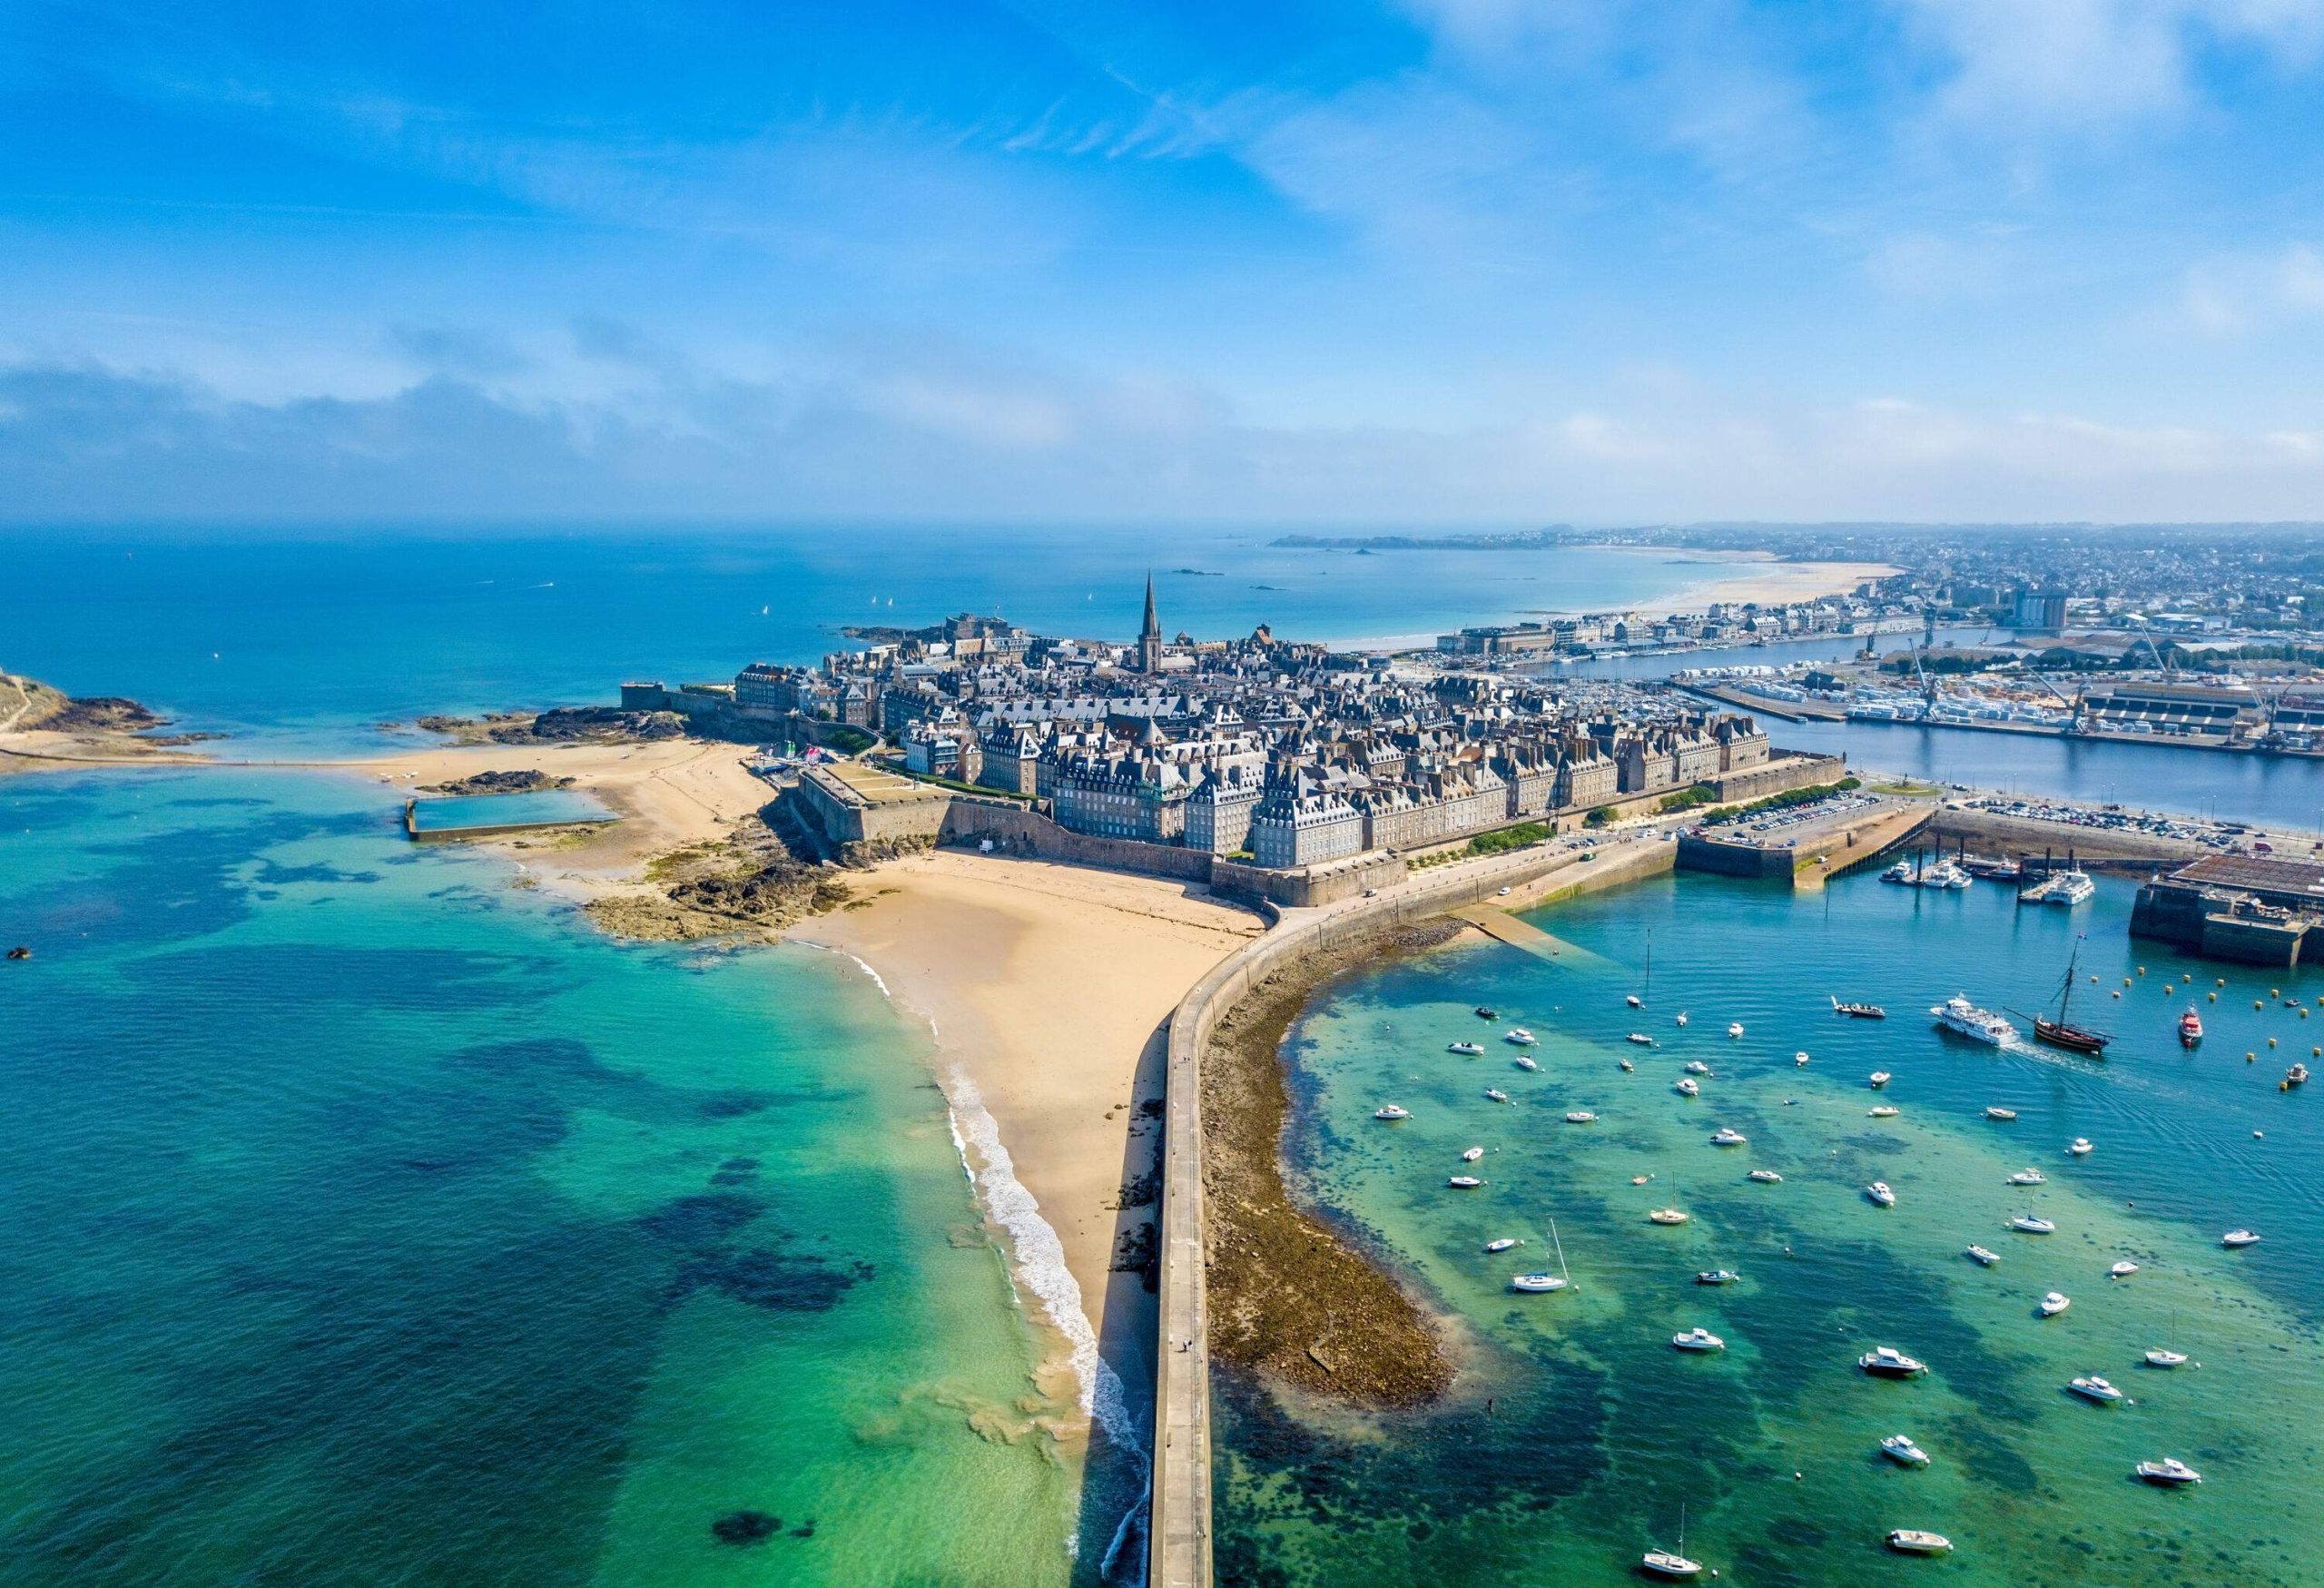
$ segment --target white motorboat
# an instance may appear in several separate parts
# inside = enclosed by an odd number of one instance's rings
[[[1877,1090],[1885,1087],[1893,1078],[1891,1073],[1884,1070],[1876,1070],[1868,1075],[1868,1083],[1871,1088]]]
[[[1484,1153],[1484,1149],[1481,1146],[1473,1146],[1461,1153],[1462,1161],[1473,1163],[1481,1159]]]
[[[1876,1180],[1866,1188],[1865,1195],[1876,1204],[1885,1208],[1896,1206],[1896,1198],[1891,1188],[1885,1182]]]
[[[1929,1465],[1930,1456],[1908,1436],[1900,1433],[1884,1438],[1880,1443],[1882,1452],[1899,1464],[1912,1466]]]
[[[1481,1044],[1465,1041],[1457,1041],[1448,1044],[1448,1051],[1463,1056],[1481,1056],[1485,1050]]]
[[[1654,1046],[1654,1039],[1646,1034],[1633,1031],[1628,1034],[1626,1041],[1635,1045],[1647,1046]]]
[[[2004,1122],[2014,1121],[2019,1117],[2016,1110],[1998,1106],[1988,1106],[1984,1111],[1984,1117],[1989,1119]]]
[[[1690,1098],[1699,1097],[1700,1090],[1699,1083],[1690,1077],[1682,1077],[1675,1083],[1674,1090],[1680,1094]]]
[[[1867,1117],[1876,1119],[1887,1119],[1898,1117],[1901,1110],[1893,1105],[1876,1105],[1867,1110]]]
[[[1906,860],[1900,860],[1882,873],[1880,881],[1890,883],[1909,884],[1915,881],[1911,863]]]
[[[1944,1003],[1931,1008],[1929,1012],[1939,1027],[1969,1040],[1988,1045],[1998,1046],[2017,1035],[2016,1028],[2004,1017],[1975,1006],[1964,995],[1956,994]]]
[[[2130,1277],[2140,1271],[2140,1265],[2129,1259],[2121,1259],[2111,1265],[2108,1270],[2110,1277],[2118,1279]]]
[[[1484,1090],[1483,1095],[1489,1100],[1500,1103],[1507,1103],[1511,1100],[1506,1093],[1497,1089],[1489,1088]]]
[[[1477,1189],[1482,1185],[1482,1180],[1477,1177],[1467,1175],[1455,1175],[1449,1178],[1448,1184],[1451,1188],[1465,1189]]]
[[[1388,1121],[1405,1119],[1411,1117],[1409,1111],[1400,1106],[1390,1104],[1382,1107],[1374,1111],[1374,1118],[1378,1120]]]
[[[1635,1069],[1634,1063],[1627,1058],[1623,1058],[1619,1060],[1620,1068],[1625,1072],[1634,1072]]]
[[[1735,1021],[1730,1023],[1727,1030],[1728,1036],[1731,1039],[1740,1039],[1744,1034],[1744,1027],[1741,1021]]]
[[[2022,1232],[2046,1235],[2054,1233],[2056,1227],[2053,1221],[2028,1214],[2016,1217],[2010,1220],[2009,1227]]]
[[[1794,1060],[1796,1067],[1805,1067],[1810,1060],[1810,1055],[1805,1050],[1795,1051]]]
[[[1965,1248],[1965,1254],[1981,1265],[1990,1267],[2001,1260],[1998,1254],[1980,1245],[1971,1244]]]
[[[1927,1555],[1949,1554],[1953,1548],[1951,1541],[1942,1534],[1928,1530],[1899,1528],[1890,1531],[1886,1536],[1886,1542],[1890,1548],[1900,1553]]]
[[[1689,1018],[1688,1011],[1680,1011],[1675,1018],[1675,1024],[1682,1028],[1688,1025]]]
[[[1703,1061],[1698,1060],[1689,1061],[1682,1067],[1687,1073],[1703,1077],[1710,1077],[1714,1073],[1709,1066]]]
[[[1521,1054],[1515,1058],[1514,1062],[1519,1069],[1531,1072],[1539,1070],[1538,1062],[1528,1055]]]
[[[2046,1183],[2046,1177],[2037,1169],[2029,1167],[2007,1177],[2007,1183],[2018,1186],[2034,1186]]]
[[[1723,1350],[1725,1346],[1724,1339],[1699,1326],[1672,1336],[1673,1346],[1682,1351],[1712,1352]]]
[[[1521,1027],[1513,1027],[1504,1033],[1502,1040],[1505,1043],[1520,1046],[1527,1046],[1535,1045],[1539,1040],[1528,1029]]]
[[[1744,1134],[1728,1127],[1722,1127],[1710,1137],[1711,1145],[1724,1147],[1736,1146],[1745,1144],[1748,1139]]]
[[[1747,1179],[1753,1181],[1763,1183],[1780,1183],[1783,1178],[1779,1172],[1769,1169],[1756,1169],[1748,1172]]]
[[[1565,1118],[1566,1122],[1573,1124],[1587,1124],[1595,1122],[1599,1117],[1593,1112],[1589,1110],[1573,1110],[1566,1113]]]
[[[1642,999],[1635,994],[1626,996],[1626,1002],[1629,1007],[1634,1009],[1642,1007]]]
[[[2086,1139],[2078,1137],[2065,1149],[2069,1154],[2074,1156],[2086,1156],[2093,1150],[2093,1144]]]
[[[2038,1309],[2044,1317],[2059,1316],[2071,1307],[2071,1299],[2062,1293],[2053,1290],[2046,1294],[2039,1304]]]
[[[1739,1281],[1740,1276],[1737,1271],[1722,1269],[1698,1272],[1695,1281],[1699,1285],[1720,1287]]]
[[[1511,1249],[1521,1244],[1518,1238],[1500,1238],[1486,1243],[1482,1250],[1489,1254],[1495,1254]]]
[[[2238,1248],[2258,1244],[2263,1238],[2249,1228],[2239,1228],[2226,1233],[2221,1238],[2221,1245],[2230,1248]]]
[[[1928,1370],[1925,1363],[1891,1346],[1881,1346],[1859,1357],[1859,1367],[1869,1375],[1896,1377],[1912,1377],[1925,1374]]]
[[[2094,1402],[2104,1403],[2119,1402],[2127,1399],[2125,1393],[2102,1376],[2093,1375],[2073,1378],[2068,1386],[2073,1392]]]
[[[2150,1483],[2166,1486],[2198,1484],[2203,1482],[2201,1474],[2178,1458],[2165,1457],[2159,1461],[2143,1461],[2137,1464],[2135,1469],[2137,1475]]]
[[[1650,1222],[1659,1225],[1673,1226],[1686,1224],[1690,1215],[1674,1208],[1664,1208],[1649,1211],[1648,1218]]]

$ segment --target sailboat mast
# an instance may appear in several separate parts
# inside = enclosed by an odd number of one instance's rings
[[[2059,1020],[2061,1025],[2066,1024],[2068,1017],[2068,1011],[2078,963],[2079,944],[2082,940],[2082,933],[2077,935],[2062,988]]]

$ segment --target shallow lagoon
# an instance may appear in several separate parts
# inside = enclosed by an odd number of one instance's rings
[[[1218,1548],[1223,1583],[1630,1583],[1645,1547],[1674,1542],[1683,1502],[1689,1551],[1739,1583],[1957,1581],[1998,1583],[2319,1583],[2324,1518],[2314,1479],[2324,1421],[2317,1215],[2324,1208],[2324,1090],[2279,1091],[2283,1068],[2324,1040],[2324,1019],[2250,1004],[2272,987],[2313,1001],[2324,981],[2188,962],[2123,935],[2133,885],[2112,879],[2083,911],[2019,910],[2005,888],[1927,895],[1856,878],[1817,895],[1687,876],[1653,881],[1533,916],[1574,947],[1551,962],[1493,942],[1465,945],[1347,981],[1319,1002],[1294,1035],[1303,1111],[1291,1145],[1304,1184],[1452,1312],[1472,1355],[1455,1402],[1421,1416],[1359,1419],[1284,1410],[1232,1379],[1219,1384]],[[1954,991],[2032,1011],[2057,983],[2077,932],[2086,932],[2081,1011],[2121,1034],[2106,1064],[2031,1047],[1997,1053],[1936,1035],[1925,1011]],[[1538,1075],[1517,1070],[1502,1045],[1466,1060],[1443,1050],[1486,1029],[1469,1011],[1482,1000],[1542,1035]],[[1506,1288],[1510,1273],[1548,1265],[1554,1217],[1577,1284],[1571,1293],[1527,1297]],[[1854,1359],[1881,1343],[1925,1357],[1935,1372],[1912,1384],[1870,1380]],[[1896,1525],[1945,1531],[1960,1552],[1943,1563],[1890,1556],[1879,1542]],[[2169,1453],[2204,1470],[2201,1490],[2162,1493],[2131,1475],[2135,1461]],[[2178,1008],[2224,972],[2230,987],[2201,1005],[2211,1035],[2191,1058],[2171,1035]],[[2063,1388],[2093,1370],[2121,1383],[2137,1404],[2093,1407]],[[1932,1453],[1928,1470],[1896,1468],[1876,1446],[1903,1430]],[[1714,1357],[1674,1352],[1669,1336],[1700,1323],[1728,1341]],[[2175,1336],[2202,1368],[2155,1373],[2140,1354]],[[1466,1146],[1486,1146],[1482,1190],[1443,1186]],[[2061,1227],[2048,1238],[2010,1233],[2004,1222],[2029,1204]],[[1836,1019],[1829,994],[1886,1004],[1883,1022]],[[1715,1069],[1694,1102],[1670,1090],[1689,1057]],[[2219,1232],[2248,1223],[2270,1238],[2240,1255],[2219,1248]],[[1694,1216],[1684,1228],[1651,1227],[1645,1211],[1673,1203]],[[2074,1298],[2068,1314],[2044,1321],[2034,1306],[2053,1287]],[[1896,1189],[1896,1208],[1874,1208],[1860,1189],[1877,1177]],[[1736,1267],[1740,1285],[1699,1287],[1695,1272]],[[1991,1270],[1960,1255],[1973,1239],[2003,1253]],[[2029,1193],[2004,1179],[2029,1164],[2050,1182]],[[1415,1116],[1390,1128],[1368,1116],[1391,1100]],[[1528,1244],[1499,1258],[1478,1248],[1502,1234]],[[1710,1146],[1722,1124],[1747,1134],[1746,1147]],[[2113,1282],[2106,1266],[2126,1255],[2143,1271]],[[1988,1102],[2018,1109],[2014,1124],[1984,1121]],[[1779,1169],[1779,1186],[1747,1181],[1751,1167]],[[2097,1143],[2086,1159],[2063,1151],[2077,1134]]]

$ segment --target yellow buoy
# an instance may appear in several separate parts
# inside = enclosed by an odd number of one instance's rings
[[[2247,1051],[2247,1062],[2254,1062],[2256,1060],[2256,1053],[2251,1051]]]
[[[2183,973],[2182,980],[2191,982],[2191,972]]]
[[[2119,1000],[2122,995],[2121,990],[2115,990],[2112,991],[2111,996]]]
[[[2269,995],[2272,999],[2280,996],[2280,990],[2275,988],[2270,988]]]
[[[2132,979],[2129,978],[2124,978],[2124,986],[2127,987],[2133,985]]]
[[[2137,967],[2137,975],[2143,977],[2146,973],[2146,968],[2142,965]]]
[[[2207,995],[2208,1001],[2213,1003],[2217,1001],[2217,994],[2215,991]]]
[[[2255,1010],[2259,1010],[2264,1008],[2264,1001],[2260,1000],[2255,1000],[2252,1006]]]
[[[2215,986],[2221,987],[2224,987],[2226,980],[2222,977],[2215,980]]]
[[[2092,974],[2089,979],[2093,985],[2098,982],[2100,979],[2096,974]]]
[[[2277,1039],[2273,1037],[2270,1037],[2267,1041],[2269,1046],[2271,1050],[2277,1047],[2278,1043]]]
[[[2175,992],[2175,985],[2169,983],[2165,983],[2165,993],[2166,997],[2172,996]]]

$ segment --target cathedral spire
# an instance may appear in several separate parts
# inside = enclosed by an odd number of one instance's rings
[[[1139,642],[1139,666],[1142,672],[1151,675],[1161,672],[1162,637],[1156,608],[1153,580],[1150,568],[1147,578],[1143,622]]]

